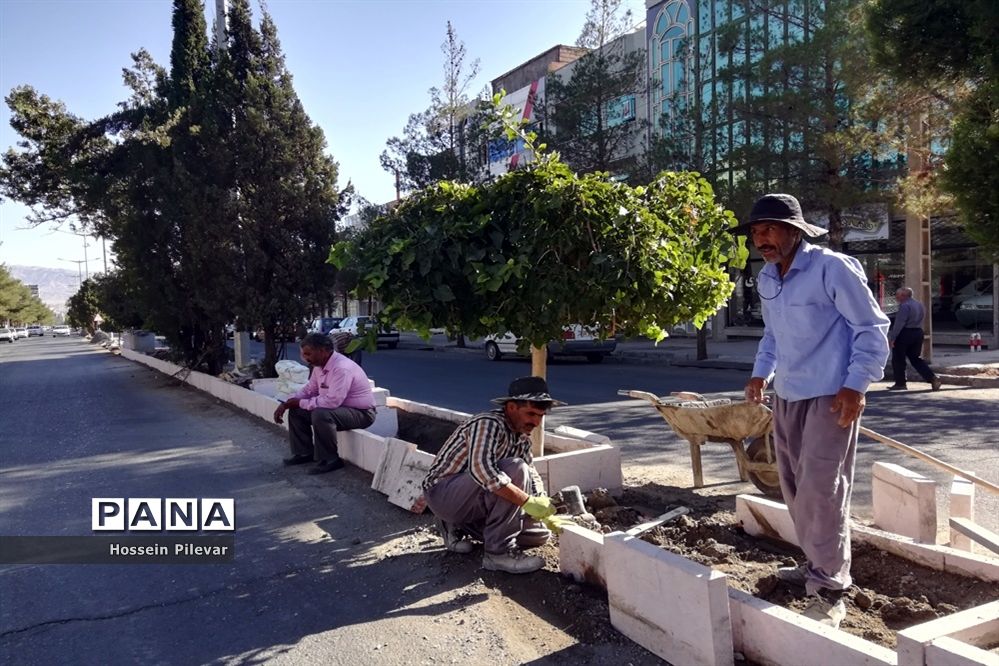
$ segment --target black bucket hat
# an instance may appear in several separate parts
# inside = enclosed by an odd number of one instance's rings
[[[556,400],[551,396],[546,382],[544,378],[532,376],[514,379],[509,386],[508,395],[492,399],[493,403],[502,405],[509,401],[527,401],[548,403],[552,406],[563,406],[567,403]]]
[[[749,228],[754,224],[769,221],[783,222],[799,229],[809,237],[817,237],[827,233],[826,229],[806,222],[803,218],[800,205],[797,199],[790,194],[768,194],[760,198],[754,205],[751,211],[749,221],[732,228],[731,233],[744,235],[749,233]]]

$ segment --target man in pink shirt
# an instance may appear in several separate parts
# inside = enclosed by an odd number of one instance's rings
[[[289,411],[289,430],[292,456],[283,460],[285,465],[297,465],[317,461],[308,474],[323,474],[342,468],[344,464],[337,451],[337,431],[368,428],[374,421],[377,412],[369,380],[360,366],[345,356],[335,351],[335,344],[331,338],[318,332],[306,336],[301,342],[301,358],[312,367],[310,379],[304,387],[278,406],[274,414],[275,423],[282,423],[285,411]]]

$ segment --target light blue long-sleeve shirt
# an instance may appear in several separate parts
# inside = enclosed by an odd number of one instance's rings
[[[865,393],[871,383],[882,378],[889,351],[886,334],[890,323],[873,298],[861,265],[856,259],[802,241],[789,270],[782,279],[776,264],[768,264],[761,270],[758,282],[765,328],[757,353],[752,376],[765,378],[783,400],[794,401],[836,394],[843,387]]]

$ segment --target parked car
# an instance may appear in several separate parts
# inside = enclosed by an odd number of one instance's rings
[[[13,343],[17,338],[16,332],[13,328],[3,327],[0,330],[0,341],[5,341],[9,343]]]
[[[993,297],[991,293],[971,297],[966,299],[960,304],[955,312],[955,316],[961,325],[970,328],[991,327],[994,318]]]
[[[309,333],[317,333],[328,334],[332,331],[338,328],[341,323],[344,319],[343,317],[320,317],[313,320],[309,327]]]
[[[71,328],[67,325],[57,325],[53,327],[52,332],[53,336],[59,337],[71,335]]]
[[[602,340],[585,327],[577,324],[566,327],[563,333],[563,340],[548,342],[547,351],[549,358],[564,356],[585,356],[590,363],[599,363],[616,349],[617,340],[612,337]],[[520,354],[518,347],[520,339],[508,332],[501,336],[487,336],[485,343],[485,349],[486,357],[490,360],[497,361],[504,355]]]
[[[44,336],[43,328],[39,325],[33,325],[27,327],[28,335],[29,337],[38,336]]]
[[[27,327],[17,327],[15,330],[19,338],[25,339],[29,337],[29,335]]]
[[[305,328],[300,325],[292,325],[280,326],[276,328],[275,334],[276,342],[294,342],[299,339]],[[263,328],[257,327],[250,336],[254,339],[261,342],[265,342],[265,334]]]
[[[348,332],[355,336],[362,335],[362,329],[365,331],[372,326],[377,326],[377,321],[374,317],[368,316],[354,316],[347,317],[340,322],[338,328],[339,330]],[[377,344],[381,345],[385,345],[391,349],[395,349],[399,343],[400,335],[398,329],[390,328],[380,327],[377,333]]]

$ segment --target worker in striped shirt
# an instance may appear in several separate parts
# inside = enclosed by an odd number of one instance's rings
[[[457,428],[443,445],[422,484],[428,505],[438,519],[437,525],[448,551],[470,553],[474,546],[464,536],[473,536],[484,543],[483,565],[484,569],[512,573],[528,573],[540,569],[544,563],[541,557],[527,555],[522,548],[544,545],[551,533],[540,522],[555,513],[532,461],[530,435],[551,407],[565,404],[552,398],[545,380],[539,377],[522,377],[511,382],[507,395],[493,400],[500,409],[478,414]]]

